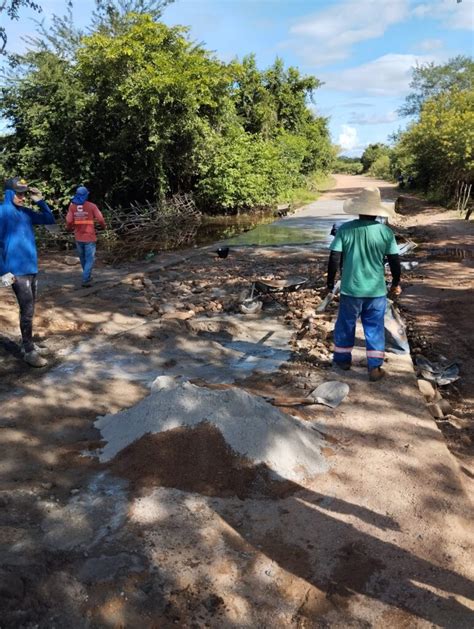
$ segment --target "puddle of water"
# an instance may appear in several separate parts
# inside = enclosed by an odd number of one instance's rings
[[[204,218],[202,223],[198,228],[196,236],[196,244],[201,245],[211,244],[218,241],[229,239],[252,230],[258,227],[274,222],[275,218],[272,212],[262,212],[257,214],[253,214],[236,216],[225,216]]]
[[[334,224],[338,225],[348,219],[336,217],[324,218],[307,217],[303,215],[276,221],[270,224],[259,225],[254,229],[226,241],[229,245],[252,246],[286,246],[309,245],[319,249],[324,249],[328,248],[333,238],[330,233]]]
[[[274,246],[311,245],[323,249],[328,247],[332,240],[330,233],[333,224],[351,220],[344,217],[317,218],[302,215],[276,220],[273,214],[257,214],[259,215],[221,217],[202,223],[189,238],[181,243],[169,243],[165,247],[163,241],[147,243],[150,251],[157,251],[164,248],[177,249],[195,244],[201,246],[221,242],[236,246]]]
[[[302,245],[317,242],[321,245],[328,245],[331,240],[326,229],[304,229],[280,225],[271,225],[261,225],[250,231],[235,237],[227,241],[229,244],[236,245],[272,246],[287,245]]]

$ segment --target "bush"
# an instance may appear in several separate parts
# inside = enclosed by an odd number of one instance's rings
[[[274,140],[265,140],[259,136],[252,136],[237,126],[226,138],[209,131],[202,147],[202,157],[199,161],[199,175],[196,186],[198,204],[204,211],[212,213],[222,211],[229,212],[261,207],[269,207],[279,200],[290,198],[292,189],[304,184],[304,177],[300,173],[301,165],[306,153],[306,142],[304,138],[283,133]]]
[[[382,155],[375,160],[372,164],[369,170],[369,174],[374,177],[388,180],[392,179],[391,166],[390,159],[389,155]]]
[[[334,171],[338,173],[356,175],[361,173],[363,169],[363,164],[359,161],[347,161],[339,159],[335,162]]]

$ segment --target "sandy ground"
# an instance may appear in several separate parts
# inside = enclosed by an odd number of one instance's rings
[[[472,534],[469,497],[471,428],[451,426],[462,435],[457,439],[432,418],[419,391],[410,357],[388,355],[386,382],[368,383],[361,337],[352,370],[341,375],[330,370],[330,336],[336,304],[307,331],[305,316],[320,300],[326,254],[308,247],[266,248],[235,249],[225,261],[204,250],[165,255],[142,268],[138,265],[98,268],[99,290],[80,290],[77,269],[64,264],[62,256],[42,256],[42,291],[35,328],[52,351],[49,368],[31,372],[18,360],[16,312],[11,294],[2,290],[0,305],[3,341],[0,351],[1,484],[0,501],[0,610],[4,627],[410,627],[472,627],[473,617]],[[96,417],[131,407],[149,394],[149,383],[158,375],[182,376],[202,386],[232,384],[254,395],[303,395],[325,380],[337,378],[350,384],[350,395],[337,410],[316,406],[285,409],[309,424],[321,437],[326,470],[299,483],[270,479],[268,472],[228,450],[219,432],[202,426],[194,431],[170,430],[105,464],[92,456],[102,444],[93,423]],[[414,347],[433,357],[440,352],[463,359],[461,382],[443,394],[453,402],[454,414],[467,423],[471,392],[468,354],[461,343],[473,336],[453,297],[467,304],[469,260],[436,259],[433,265],[431,247],[462,247],[471,227],[434,208],[407,212],[396,223],[400,232],[430,239],[416,254],[421,266],[406,278],[402,305],[410,319]],[[282,278],[301,274],[311,278],[304,290],[267,303],[261,315],[238,315],[239,294],[258,276]],[[338,177],[335,189],[288,221],[337,220],[338,202],[369,182],[365,177]],[[442,309],[439,290],[450,290],[451,312]],[[390,184],[379,182],[387,200],[399,194]],[[434,318],[423,328],[427,312]]]

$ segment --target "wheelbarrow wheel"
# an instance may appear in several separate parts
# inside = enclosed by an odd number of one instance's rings
[[[255,314],[261,311],[264,303],[260,300],[255,298],[253,299],[247,299],[243,301],[240,305],[240,311],[244,314]]]

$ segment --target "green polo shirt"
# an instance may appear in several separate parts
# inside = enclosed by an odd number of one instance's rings
[[[343,224],[338,230],[330,249],[343,254],[343,266],[341,284],[341,294],[357,297],[378,297],[387,295],[384,272],[384,256],[399,253],[393,232],[387,225],[370,220],[362,220],[358,219]]]

